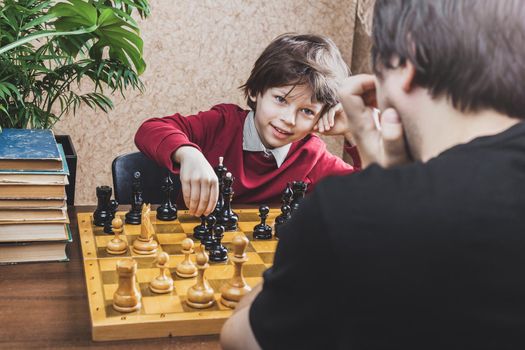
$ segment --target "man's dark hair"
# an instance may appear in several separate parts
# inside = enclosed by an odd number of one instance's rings
[[[341,55],[340,51],[332,40],[324,36],[308,34],[304,35],[290,34],[284,34],[274,39],[265,49],[256,61],[249,77],[245,84],[241,86],[247,99],[247,104],[255,111],[256,105],[249,97],[265,93],[268,88],[286,86],[308,85],[313,90],[313,99],[324,105],[322,113],[331,107],[337,104],[337,86],[339,81],[349,76],[349,70]]]
[[[445,95],[450,99],[454,107],[464,112],[474,112],[484,109],[492,109],[512,117],[525,118],[525,1],[521,0],[377,0],[374,11],[372,59],[374,71],[380,78],[385,69],[393,69],[395,61],[402,67],[409,60],[416,69],[414,84],[428,89],[433,97]]]

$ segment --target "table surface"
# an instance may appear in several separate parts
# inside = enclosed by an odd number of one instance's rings
[[[70,262],[35,263],[0,266],[0,349],[23,349],[28,348],[51,349],[99,348],[110,349],[191,349],[220,349],[218,335],[167,338],[103,342],[92,342],[91,337],[91,328],[86,288],[83,273],[82,256],[79,241],[76,212],[89,212],[95,209],[91,206],[76,206],[68,209],[73,237],[69,252]]]

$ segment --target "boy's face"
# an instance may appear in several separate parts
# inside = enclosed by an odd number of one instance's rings
[[[298,86],[287,86],[268,88],[264,94],[258,94],[256,98],[250,97],[256,102],[255,125],[264,146],[270,149],[279,147],[301,139],[311,132],[319,118],[323,105],[322,103],[312,101],[313,93],[310,87],[306,85],[300,85]]]

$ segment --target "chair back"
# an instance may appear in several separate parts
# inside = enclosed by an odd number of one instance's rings
[[[144,203],[159,204],[163,201],[163,193],[161,187],[165,178],[169,172],[166,168],[160,166],[141,152],[134,152],[132,153],[124,154],[116,157],[113,161],[112,166],[112,172],[114,191],[114,195],[119,204],[131,204],[132,196],[132,185],[135,173],[140,171]],[[174,190],[172,194],[172,201],[175,201],[180,191],[180,181],[177,175],[171,174],[174,184]]]

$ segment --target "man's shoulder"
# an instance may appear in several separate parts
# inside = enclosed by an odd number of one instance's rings
[[[431,187],[432,179],[435,175],[428,167],[420,163],[406,165],[386,169],[374,164],[360,172],[342,176],[332,176],[323,180],[317,185],[316,190],[329,216],[339,213],[344,216],[349,216],[348,211],[352,211],[357,214],[366,216],[378,210],[385,210],[391,212],[400,211],[404,209],[411,199],[429,191]]]

